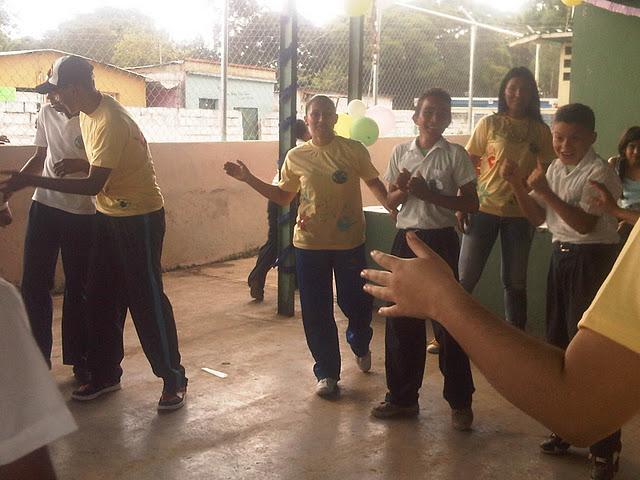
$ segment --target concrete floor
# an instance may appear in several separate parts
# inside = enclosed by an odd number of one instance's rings
[[[172,414],[158,415],[155,409],[162,383],[153,375],[140,348],[131,322],[127,323],[123,389],[86,404],[68,402],[80,429],[52,445],[51,454],[61,479],[155,479],[342,479],[448,479],[452,480],[527,479],[581,480],[590,477],[586,450],[577,449],[561,459],[540,455],[537,445],[548,431],[500,398],[479,373],[475,372],[477,392],[474,397],[475,423],[473,432],[463,433],[451,430],[448,406],[441,396],[442,382],[435,357],[429,356],[421,399],[421,415],[415,420],[382,421],[369,418],[370,408],[384,397],[385,387],[383,347],[384,323],[379,317],[374,320],[373,367],[371,374],[361,374],[341,337],[343,357],[342,394],[338,401],[326,401],[314,395],[315,380],[311,372],[312,360],[306,346],[299,315],[292,319],[275,316],[275,274],[270,275],[264,303],[250,303],[245,278],[252,265],[252,258],[165,274],[165,288],[173,304],[179,328],[183,362],[190,380],[187,407]],[[618,480],[640,479],[640,421],[637,417],[623,430],[623,455]],[[69,367],[61,366],[58,350],[54,351],[53,372],[66,398],[74,386]],[[223,379],[204,372],[202,366],[225,372],[229,376]],[[343,333],[346,320],[338,313],[339,327]],[[56,314],[60,315],[60,298],[56,298]]]

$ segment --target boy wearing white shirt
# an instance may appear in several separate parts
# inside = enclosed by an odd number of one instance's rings
[[[546,221],[552,236],[553,248],[547,286],[547,342],[565,350],[577,331],[579,321],[592,301],[615,261],[619,239],[616,218],[603,212],[594,201],[597,193],[590,182],[600,182],[615,199],[621,195],[622,186],[614,171],[593,151],[592,146],[596,139],[594,113],[589,107],[581,104],[570,104],[559,108],[555,115],[552,130],[554,150],[558,156],[545,172],[540,162],[526,181],[512,162],[506,161],[502,168],[502,175],[511,185],[520,206],[531,223],[537,226]],[[594,461],[591,479],[610,480],[617,472],[621,445],[621,432],[619,430],[589,448]],[[565,453],[571,445],[552,433],[550,438],[540,445],[544,453],[557,455]]]
[[[48,364],[51,365],[52,334],[52,302],[50,291],[53,286],[57,258],[61,253],[65,279],[62,324],[63,364],[74,365],[74,373],[81,383],[86,383],[88,375],[86,365],[88,339],[86,290],[87,270],[92,240],[95,215],[95,197],[64,193],[36,187],[30,210],[24,248],[24,258],[22,284],[22,293],[34,336]],[[50,104],[44,104],[38,115],[35,141],[36,152],[23,168],[23,172],[43,175],[50,178],[72,176],[78,172],[87,172],[89,167],[81,135],[78,115],[70,116],[63,107],[53,99],[49,98]]]
[[[451,121],[451,99],[448,92],[434,87],[419,98],[413,118],[419,129],[419,136],[413,141],[399,145],[394,150],[385,178],[389,183],[388,204],[392,208],[402,205],[397,217],[397,233],[391,253],[406,259],[415,256],[406,243],[406,233],[413,230],[439,254],[457,274],[459,240],[454,228],[456,222],[455,211],[473,212],[479,208],[475,185],[476,175],[472,163],[463,147],[449,143],[441,136]],[[386,319],[385,346],[385,365],[388,391],[384,402],[372,409],[372,416],[379,418],[408,417],[419,414],[418,397],[423,378],[426,358],[426,328],[424,320],[415,318],[390,318]],[[440,324],[433,322],[434,333],[440,345],[439,367],[444,377],[444,396],[452,410],[452,426],[459,430],[469,430],[473,420],[471,405],[474,388],[468,357],[456,342]]]

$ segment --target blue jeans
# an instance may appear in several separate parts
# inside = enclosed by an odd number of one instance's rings
[[[359,275],[366,265],[364,244],[353,249],[345,250],[310,250],[295,248],[296,266],[302,313],[303,325],[308,346],[315,361],[313,371],[318,380],[325,378],[340,379],[341,362],[337,329],[333,312],[333,276],[335,275],[338,305],[349,321],[345,337],[355,356],[364,356],[369,350],[369,346],[373,333],[371,326],[372,297],[363,291],[364,279]]]
[[[463,235],[459,263],[460,282],[467,292],[472,292],[478,282],[499,232],[501,241],[501,277],[504,290],[504,300],[506,321],[519,328],[524,330],[527,320],[527,299],[526,288],[528,257],[535,229],[526,218],[518,217],[502,217],[481,212],[470,215],[470,224],[468,233]]]

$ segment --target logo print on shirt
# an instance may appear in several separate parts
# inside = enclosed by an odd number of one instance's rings
[[[338,219],[337,224],[338,229],[343,232],[349,230],[356,222],[351,220],[348,216],[343,216]]]
[[[74,139],[74,145],[77,149],[85,151],[85,146],[81,134]]]
[[[341,170],[338,170],[333,173],[332,178],[333,181],[338,184],[343,184],[347,182],[348,180],[348,175],[345,171]]]

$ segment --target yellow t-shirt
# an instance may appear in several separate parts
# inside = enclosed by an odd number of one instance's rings
[[[638,222],[633,229],[612,270],[600,288],[590,307],[587,309],[578,325],[581,328],[588,328],[640,354],[640,278],[637,270],[640,263],[640,222]]]
[[[524,216],[516,200],[511,187],[501,176],[499,170],[503,159],[508,158],[517,163],[523,174],[528,176],[536,166],[538,156],[544,164],[550,163],[556,156],[553,149],[551,132],[546,124],[529,119],[514,119],[503,114],[492,114],[480,120],[467,144],[466,149],[469,154],[481,157],[478,171],[478,184],[477,188],[480,205],[480,211],[495,215],[509,217],[520,217]]]
[[[96,197],[96,209],[106,215],[119,217],[139,215],[157,211],[163,207],[163,198],[157,183],[151,156],[146,140],[136,123],[122,105],[109,96],[104,95],[97,109],[89,115],[80,113],[80,125],[88,159],[91,165],[112,169],[111,173],[103,188]]]
[[[293,242],[295,247],[312,250],[347,250],[361,245],[365,239],[365,228],[360,185],[360,178],[366,181],[378,177],[379,173],[373,165],[366,147],[359,142],[337,136],[329,145],[317,146],[309,141],[289,151],[282,167],[279,185],[283,190],[290,192],[300,191],[300,201]]]

